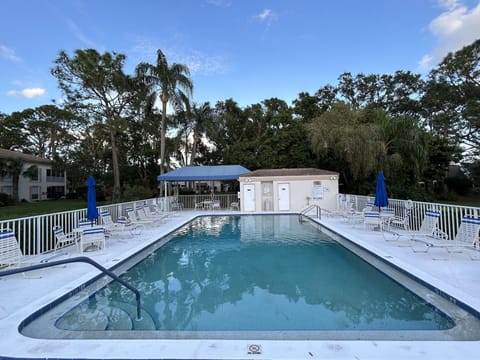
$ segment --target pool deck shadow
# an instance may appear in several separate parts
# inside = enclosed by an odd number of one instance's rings
[[[75,263],[64,266],[39,270],[29,274],[29,279],[20,274],[0,278],[1,297],[0,302],[0,357],[22,358],[117,359],[147,358],[152,359],[306,359],[362,359],[479,359],[480,341],[369,341],[321,340],[309,341],[200,339],[196,340],[155,340],[139,339],[48,340],[27,338],[18,332],[18,325],[32,313],[99,274],[97,269],[87,264]],[[480,261],[473,261],[467,253],[449,253],[443,248],[433,248],[425,253],[415,252],[408,246],[386,241],[380,232],[365,230],[362,225],[351,226],[339,218],[325,217],[318,222],[376,255],[480,312]],[[158,226],[145,228],[141,235],[133,236],[114,236],[108,240],[106,250],[84,253],[108,269],[198,216],[211,214],[213,212],[183,211]],[[68,249],[71,257],[79,255],[73,247]],[[239,212],[223,212],[217,211],[213,214],[239,214]]]

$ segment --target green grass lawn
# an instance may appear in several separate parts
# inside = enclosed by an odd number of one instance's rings
[[[50,213],[62,212],[65,211],[86,208],[88,203],[84,200],[64,200],[59,200],[41,201],[33,203],[20,203],[12,206],[0,207],[0,220],[32,216]],[[104,204],[102,203],[97,203],[97,206]]]

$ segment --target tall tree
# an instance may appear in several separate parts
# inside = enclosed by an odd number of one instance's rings
[[[132,164],[136,171],[130,174],[136,176],[136,181],[130,178],[130,185],[137,184],[139,178],[141,183],[145,188],[153,189],[157,188],[158,165],[158,160],[160,157],[160,140],[158,134],[158,129],[160,128],[161,118],[160,112],[155,106],[157,95],[149,86],[139,86],[139,90],[135,99],[134,111],[129,122],[128,128],[125,134],[124,145],[127,156],[127,160],[126,164],[131,170]]]
[[[192,109],[193,127],[193,139],[191,151],[190,164],[188,165],[195,165],[199,152],[201,145],[202,138],[206,131],[207,124],[213,116],[213,111],[208,101],[204,103],[199,105],[195,104]]]
[[[427,121],[434,129],[438,129],[452,140],[465,146],[467,151],[474,155],[480,154],[480,39],[454,53],[449,53],[437,67],[431,71],[423,104],[427,112],[426,114]]]
[[[0,148],[9,149],[20,148],[25,150],[28,146],[28,140],[25,133],[25,126],[22,118],[17,116],[11,116],[14,114],[0,118]]]
[[[112,168],[114,181],[112,194],[114,203],[119,201],[121,188],[117,139],[118,133],[125,128],[125,117],[132,100],[133,93],[135,89],[132,79],[123,72],[123,67],[126,55],[106,52],[100,55],[95,49],[75,50],[75,56],[70,58],[63,50],[55,61],[55,66],[52,70],[52,74],[57,78],[60,87],[66,96],[68,103],[67,107],[73,111],[88,112],[94,119],[108,130],[112,155]]]
[[[162,104],[162,119],[160,133],[161,142],[160,149],[160,173],[163,174],[165,170],[166,131],[167,129],[167,106],[170,102],[176,109],[181,106],[182,98],[191,95],[193,88],[193,83],[190,77],[190,71],[186,65],[177,63],[169,64],[165,55],[161,50],[157,50],[157,58],[155,64],[141,63],[136,67],[136,75],[146,83],[154,87],[159,89],[159,97]]]
[[[42,158],[57,159],[59,147],[67,146],[73,142],[74,138],[70,130],[77,127],[76,117],[70,112],[59,108],[54,105],[44,105],[33,109],[26,109],[20,112],[15,112],[10,115],[12,119],[22,126],[22,133],[25,139],[24,145],[22,146],[23,150],[37,155]]]

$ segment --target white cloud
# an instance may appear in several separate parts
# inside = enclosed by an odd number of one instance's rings
[[[172,58],[174,62],[181,63],[187,65],[192,75],[193,74],[201,74],[205,75],[214,74],[221,74],[226,72],[227,66],[225,60],[223,56],[215,55],[209,55],[196,50],[190,50],[190,51],[179,53],[172,53]]]
[[[16,62],[22,61],[21,60],[16,54],[14,50],[2,44],[0,44],[0,56],[8,60]]]
[[[266,25],[265,30],[266,31],[267,31],[271,28],[270,27],[274,21],[278,20],[279,16],[280,15],[276,13],[270,9],[264,9],[263,11],[253,17],[254,20],[265,24]]]
[[[66,20],[66,21],[68,25],[74,36],[88,48],[101,49],[102,47],[98,45],[93,41],[89,39],[79,27],[76,23],[69,19]]]
[[[231,6],[232,2],[229,0],[207,0],[207,3],[214,6],[221,7],[227,7]]]
[[[471,9],[464,5],[461,1],[455,0],[438,0],[438,5],[447,10],[441,14],[430,22],[429,29],[437,40],[437,46],[431,53],[425,54],[419,62],[419,65],[422,69],[427,70],[435,66],[442,61],[445,56],[450,52],[454,52],[472,43],[480,37],[480,3]]]
[[[187,65],[192,75],[199,74],[203,75],[222,74],[229,70],[225,56],[205,53],[194,49],[186,49],[178,46],[170,47],[157,44],[148,39],[143,38],[138,40],[133,50],[144,61],[154,64],[156,60],[156,53],[159,48],[166,56],[169,64],[178,63]]]
[[[46,93],[45,89],[41,88],[27,88],[20,91],[15,90],[11,90],[7,92],[7,96],[12,96],[24,98],[32,98],[42,96]]]
[[[445,9],[450,10],[457,8],[459,5],[460,7],[460,1],[458,0],[437,0],[439,6]]]
[[[274,12],[270,9],[264,9],[262,12],[254,16],[254,19],[256,19],[260,21],[261,22],[267,22],[269,25],[274,19],[275,21],[278,17],[278,14]]]
[[[262,21],[268,20],[268,19],[272,17],[272,13],[273,14],[271,9],[264,9],[260,14],[256,15],[256,19],[257,18]]]

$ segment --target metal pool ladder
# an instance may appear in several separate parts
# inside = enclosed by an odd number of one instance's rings
[[[0,277],[20,273],[61,265],[77,262],[82,262],[90,264],[100,270],[103,274],[107,275],[124,286],[135,294],[137,309],[137,320],[141,320],[141,301],[140,292],[134,287],[128,283],[123,280],[112,272],[91,259],[87,257],[82,256],[78,257],[71,258],[48,262],[45,262],[25,267],[2,271],[0,273]]]
[[[311,204],[302,210],[299,215],[299,222],[302,222],[303,217],[308,217],[308,215],[307,215],[311,210],[316,209],[316,217],[317,219],[321,219],[321,208],[319,205],[315,204]]]

